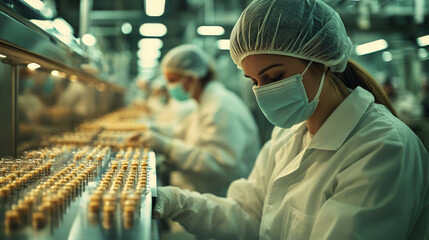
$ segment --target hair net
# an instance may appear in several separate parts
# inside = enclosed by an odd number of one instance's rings
[[[209,68],[209,61],[208,57],[203,50],[196,46],[191,44],[185,44],[179,46],[172,49],[166,54],[161,63],[162,71],[167,71],[174,72],[179,74],[183,74],[192,75],[201,78],[206,76],[208,72]]]
[[[241,68],[241,61],[246,57],[250,55],[263,54],[273,54],[290,56],[313,61],[321,63],[330,68],[334,72],[342,72],[345,68],[352,49],[352,43],[348,37],[343,24],[337,12],[320,0],[254,0],[243,12],[234,27],[231,34],[230,54],[234,62]]]

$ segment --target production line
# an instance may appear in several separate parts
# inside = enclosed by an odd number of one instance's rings
[[[127,236],[138,237],[142,239],[152,239],[156,227],[151,219],[152,197],[156,196],[156,162],[154,153],[148,149],[135,147],[127,147],[125,143],[127,134],[119,129],[130,125],[108,123],[99,120],[92,123],[87,123],[77,128],[75,133],[67,133],[45,139],[44,146],[39,149],[26,151],[22,156],[16,159],[8,158],[2,158],[0,162],[0,198],[1,202],[0,213],[1,228],[0,233],[1,239],[40,239],[56,239],[67,234],[69,239],[112,238]],[[103,128],[93,131],[88,129],[89,125],[94,126],[102,122],[106,123]],[[72,234],[75,228],[79,228],[78,235]],[[132,130],[141,130],[139,126]],[[109,126],[115,126],[112,130]]]

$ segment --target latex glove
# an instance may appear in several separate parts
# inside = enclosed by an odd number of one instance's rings
[[[156,152],[167,154],[171,151],[171,146],[172,138],[166,136],[151,130],[146,130],[140,134],[139,141],[140,142],[141,142],[144,147],[147,147],[152,149]]]
[[[152,213],[152,218],[156,219],[165,218],[170,218],[178,213],[180,209],[176,207],[178,206],[177,201],[178,197],[177,199],[179,189],[175,187],[171,187],[167,186],[168,187],[158,187],[157,192],[157,194],[156,203]]]

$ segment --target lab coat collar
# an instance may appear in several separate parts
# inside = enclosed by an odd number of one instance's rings
[[[350,94],[332,113],[314,136],[307,149],[313,149],[330,150],[334,151],[339,149],[354,128],[358,123],[368,108],[370,104],[374,102],[374,98],[372,94],[366,90],[360,87],[356,87]],[[305,121],[304,123],[295,125],[291,130],[295,132],[304,132],[306,128]]]

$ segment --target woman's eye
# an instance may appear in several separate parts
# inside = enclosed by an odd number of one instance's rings
[[[281,80],[283,78],[283,74],[281,74],[271,79],[269,79],[273,82]]]

